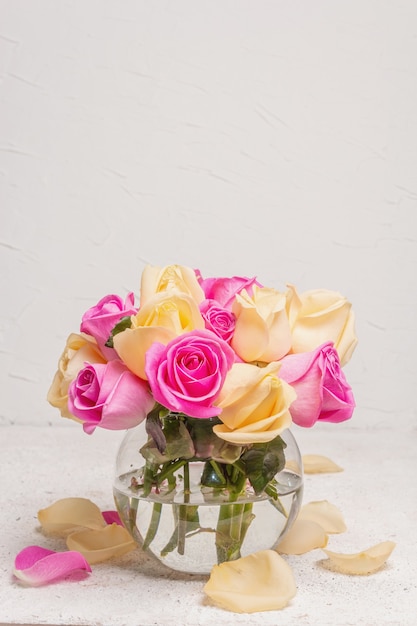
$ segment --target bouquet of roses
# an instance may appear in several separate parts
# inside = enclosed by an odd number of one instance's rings
[[[131,487],[145,497],[165,485],[168,491],[175,488],[180,470],[186,504],[189,487],[189,464],[195,461],[204,462],[199,484],[227,494],[228,501],[234,502],[248,485],[257,494],[265,493],[279,505],[274,475],[285,465],[285,445],[280,435],[294,423],[310,428],[318,421],[339,422],[350,418],[354,408],[354,398],[342,368],[349,360],[357,342],[351,304],[336,291],[314,290],[299,294],[294,286],[288,284],[284,292],[262,285],[253,277],[203,278],[199,272],[184,266],[172,265],[163,268],[147,266],[142,273],[139,305],[130,292],[124,300],[116,295],[107,295],[83,314],[79,332],[69,336],[48,395],[49,403],[60,409],[62,416],[80,421],[85,432],[91,434],[98,427],[114,430],[130,429],[145,421],[149,441],[140,449],[145,462],[142,476]],[[198,513],[189,506],[179,512],[175,536],[167,549],[183,550],[186,523],[198,525]],[[237,558],[244,533],[232,542],[218,539],[219,561]],[[144,543],[149,546],[158,527],[158,508]],[[222,530],[227,526],[227,515],[223,515]],[[249,524],[246,506],[241,512]]]

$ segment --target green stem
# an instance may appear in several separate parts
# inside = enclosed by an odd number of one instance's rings
[[[169,475],[168,473],[167,479],[170,493],[176,486],[176,477],[171,473]]]
[[[217,559],[218,563],[233,560],[239,557],[239,553],[240,547],[238,538],[234,537],[236,530],[236,524],[234,524],[234,504],[225,504],[220,506],[220,510],[216,530],[216,543]]]
[[[237,503],[236,501],[243,492],[247,478],[244,466],[238,463],[234,463],[226,468],[229,478],[230,491],[229,504],[221,505],[216,532],[216,546],[218,563],[238,559],[241,555],[241,548],[248,529],[253,517],[251,503]]]
[[[198,505],[193,505],[190,504],[186,505],[173,505],[173,509],[175,528],[167,544],[161,551],[161,556],[165,556],[169,553],[176,549],[180,553],[178,548],[180,532],[182,532],[180,518],[182,517],[183,528],[184,532],[184,548],[185,546],[185,538],[194,534],[202,530],[199,522]]]
[[[189,463],[185,461],[184,468],[184,505],[179,505],[178,532],[178,537],[177,550],[180,555],[184,555],[185,549],[185,538],[187,527],[187,508],[186,504],[189,503],[190,497],[190,486]]]
[[[246,476],[246,472],[245,465],[242,461],[238,459],[233,463],[233,467],[237,468],[240,472]]]
[[[151,519],[146,536],[143,543],[143,549],[146,550],[149,546],[155,537],[156,533],[158,529],[161,516],[162,508],[162,503],[154,502],[153,506]]]
[[[188,462],[184,462],[184,501],[185,503],[189,503],[190,499],[190,481],[189,464]]]
[[[230,537],[235,541],[240,543],[241,530],[242,526],[242,519],[244,508],[244,504],[233,504],[232,507],[232,515],[229,532],[230,532]]]
[[[155,471],[157,468],[151,463],[146,462],[144,470],[143,481],[143,496],[146,497],[148,496],[152,489],[152,487],[155,483]]]
[[[137,512],[139,501],[137,498],[129,498],[129,525],[131,533],[133,533],[136,529],[136,524]]]
[[[156,479],[158,486],[167,478],[169,479],[173,474],[175,472],[182,467],[187,464],[187,460],[179,460],[175,462],[170,462],[164,465],[164,469],[157,474]]]
[[[253,503],[249,502],[244,504],[244,508],[242,517],[241,536],[240,535],[241,542],[241,546],[246,536],[247,531],[252,521],[255,517],[252,511],[253,509]]]

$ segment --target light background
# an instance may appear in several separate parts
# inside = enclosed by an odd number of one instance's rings
[[[105,294],[137,292],[143,265],[185,264],[200,269],[203,275],[256,275],[263,284],[281,289],[290,281],[301,291],[322,287],[339,291],[353,301],[360,344],[345,371],[356,395],[357,409],[347,428],[381,429],[391,425],[415,429],[416,341],[417,82],[417,5],[415,0],[167,1],[117,0],[0,0],[0,237],[1,291],[0,324],[1,424],[69,425],[45,400],[67,334],[77,330],[83,312]]]

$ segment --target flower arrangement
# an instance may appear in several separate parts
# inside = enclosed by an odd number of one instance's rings
[[[181,482],[182,503],[177,507],[174,533],[163,550],[182,554],[188,534],[202,531],[197,506],[190,506],[190,465],[199,463],[198,483],[202,494],[212,490],[223,504],[215,532],[218,563],[237,559],[253,516],[251,505],[240,497],[249,489],[256,497],[266,496],[285,517],[275,476],[284,468],[286,461],[284,433],[293,424],[311,428],[317,421],[340,422],[351,418],[355,405],[353,395],[342,368],[349,361],[357,342],[351,304],[337,292],[321,289],[299,294],[292,284],[282,292],[260,284],[257,279],[242,277],[203,278],[200,272],[178,264],[165,267],[146,266],[141,277],[140,302],[136,307],[133,292],[124,299],[116,295],[107,295],[83,314],[79,332],[69,336],[48,395],[48,401],[60,410],[62,416],[79,421],[86,433],[91,434],[98,427],[113,430],[131,429],[145,422],[148,440],[140,449],[144,464],[141,474],[133,478],[130,484],[132,494],[145,498],[153,494],[169,497]],[[161,505],[155,501],[144,543],[145,548],[153,543],[160,519]]]

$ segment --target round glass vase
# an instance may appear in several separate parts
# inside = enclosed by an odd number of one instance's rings
[[[248,482],[237,497],[224,489],[201,486],[200,479],[205,465],[204,461],[191,461],[176,472],[176,485],[164,484],[152,489],[147,496],[143,496],[137,486],[142,484],[145,470],[144,459],[139,451],[148,438],[143,425],[127,432],[119,448],[116,463],[116,471],[113,489],[116,506],[122,522],[136,542],[165,565],[174,570],[196,574],[209,574],[215,564],[245,556],[258,551],[276,547],[296,518],[301,505],[303,489],[303,472],[301,455],[295,439],[290,430],[284,431],[281,436],[285,444],[285,467],[272,479],[274,498],[265,491],[257,495]]]

